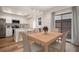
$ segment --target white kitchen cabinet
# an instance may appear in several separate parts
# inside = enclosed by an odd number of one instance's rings
[[[11,17],[6,17],[6,23],[12,23]]]
[[[6,37],[8,37],[12,36],[12,28],[6,28]]]

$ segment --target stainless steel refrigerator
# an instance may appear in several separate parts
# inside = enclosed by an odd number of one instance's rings
[[[5,23],[6,19],[0,18],[0,38],[4,38],[6,34],[6,27]]]

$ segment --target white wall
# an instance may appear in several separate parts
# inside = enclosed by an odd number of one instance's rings
[[[45,13],[44,16],[43,20],[44,18],[43,22],[43,26],[47,26],[50,32],[51,30],[51,21],[52,17],[51,19],[51,13]]]

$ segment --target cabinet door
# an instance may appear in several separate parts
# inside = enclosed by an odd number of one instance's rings
[[[12,28],[7,28],[6,31],[6,37],[12,36]]]

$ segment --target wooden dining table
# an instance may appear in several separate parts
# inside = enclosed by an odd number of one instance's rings
[[[38,32],[34,33],[28,33],[29,43],[30,43],[30,47],[32,47],[32,42],[35,41],[33,42],[38,42],[42,45],[44,46],[44,51],[48,52],[46,51],[48,51],[48,46],[52,43],[56,41],[59,37],[63,35],[63,33],[57,32],[49,32],[46,34],[43,32]]]

